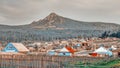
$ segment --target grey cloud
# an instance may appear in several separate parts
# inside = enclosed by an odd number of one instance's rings
[[[0,22],[2,22],[6,20],[6,18],[2,16],[0,16]]]
[[[119,6],[120,0],[68,0],[70,1],[66,0],[0,0],[0,20],[1,18],[0,24],[8,24],[12,25],[25,24],[29,23],[35,20],[39,20],[39,19],[43,18],[51,12],[55,12],[63,16],[78,20],[91,21],[99,21],[112,22],[119,23],[120,25],[119,21],[120,23],[120,13],[119,13],[120,11]],[[3,20],[4,18],[4,22]]]

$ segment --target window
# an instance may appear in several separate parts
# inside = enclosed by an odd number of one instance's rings
[[[12,46],[8,46],[7,49],[10,50],[14,50],[14,47]]]
[[[65,53],[62,54],[65,55]]]

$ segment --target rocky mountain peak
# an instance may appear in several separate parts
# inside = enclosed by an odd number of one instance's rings
[[[64,19],[63,21],[64,18],[55,13],[50,13],[49,15],[42,20],[39,22],[41,22],[48,25],[52,25],[58,23],[63,23]]]
[[[51,13],[47,16],[54,17],[59,16],[59,15],[53,12]]]
[[[57,23],[61,22],[61,18],[63,18],[55,13],[50,13],[47,17],[43,19],[44,21],[51,22],[51,23],[54,22],[59,22]]]
[[[53,12],[51,13],[43,19],[35,22],[31,22],[33,23],[30,25],[35,26],[55,26],[56,24],[60,24],[64,23],[64,17],[60,16],[57,14]]]

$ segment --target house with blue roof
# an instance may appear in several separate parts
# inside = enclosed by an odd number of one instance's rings
[[[26,53],[30,51],[21,43],[8,43],[7,45],[3,50],[3,52],[13,52]]]

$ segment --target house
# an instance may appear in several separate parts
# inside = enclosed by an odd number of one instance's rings
[[[81,44],[77,44],[72,46],[75,50],[76,48],[76,51],[80,51],[81,49]]]
[[[60,45],[68,45],[69,44],[68,41],[64,40],[62,40],[61,42],[60,40]]]
[[[106,55],[111,56],[113,55],[111,51],[107,50],[105,47],[101,46],[101,47],[95,50],[94,53],[96,53],[101,57],[105,57]]]
[[[113,46],[111,46],[112,51],[113,50],[117,50],[117,48]]]
[[[26,47],[28,48],[30,52],[35,52],[37,50],[33,47]]]
[[[26,53],[30,51],[21,43],[8,43],[7,45],[3,50],[3,52],[13,52],[22,53]]]
[[[55,53],[55,50],[50,50],[46,53],[48,53],[48,55],[55,55],[56,51]]]
[[[120,57],[120,48],[119,48],[115,50],[112,50],[114,57]]]
[[[84,50],[90,50],[89,42],[83,39],[79,40],[81,41],[81,45]]]
[[[65,47],[61,49],[58,53],[59,56],[72,56],[74,54],[75,50],[68,46],[65,46]]]

